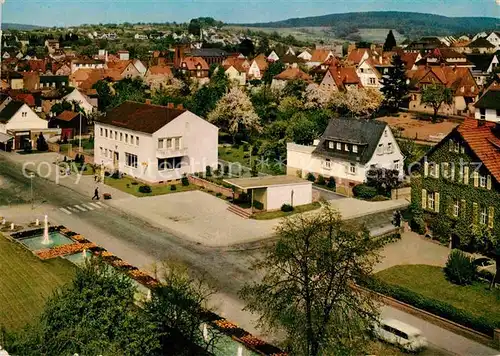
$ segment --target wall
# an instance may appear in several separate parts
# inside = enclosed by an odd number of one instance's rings
[[[272,186],[267,188],[267,210],[275,210],[280,209],[283,204],[292,204],[291,195],[293,190],[293,206],[303,205],[312,203],[312,183],[305,183],[303,184],[290,185],[280,186]]]
[[[393,200],[402,199],[411,200],[411,187],[403,187],[405,188],[400,188],[391,190],[391,199]]]
[[[74,101],[78,102],[79,104],[86,113],[91,113],[93,112],[95,108],[87,101],[86,97],[82,95],[79,91],[75,89],[74,91],[64,97],[65,100],[69,102]]]
[[[497,116],[497,113],[495,109],[486,109],[485,112],[485,120],[487,121],[496,122],[500,122],[500,117]],[[475,111],[475,119],[479,120],[481,119],[481,115],[480,110],[478,107]]]
[[[404,157],[400,150],[399,146],[393,135],[392,131],[389,126],[387,126],[378,143],[376,147],[382,143],[384,151],[383,154],[378,154],[376,149],[372,157],[366,166],[369,167],[372,165],[376,165],[380,168],[391,169],[395,169],[394,162],[399,160],[399,175],[402,179],[404,175]],[[391,142],[393,149],[393,153],[386,153],[386,149]]]
[[[189,182],[198,186],[205,188],[205,189],[214,191],[216,193],[220,193],[227,197],[233,197],[233,190],[229,188],[223,187],[208,181],[201,178],[189,175],[188,178]],[[239,194],[234,195],[237,197],[238,195]]]
[[[42,119],[30,108],[25,104],[24,104],[12,118],[8,122],[5,126],[5,130],[13,130],[36,129],[44,129],[48,128],[48,121]],[[27,113],[27,117],[22,117],[23,112]]]
[[[262,188],[258,189],[253,189],[253,196],[254,202],[257,201],[263,204],[263,208],[264,210],[268,210],[268,203],[267,198],[268,200],[267,189],[265,188]]]

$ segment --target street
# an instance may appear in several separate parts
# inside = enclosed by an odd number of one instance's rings
[[[32,181],[35,200],[35,210],[37,214],[47,213],[51,221],[65,226],[80,233],[134,265],[145,268],[158,261],[174,260],[184,263],[197,273],[203,276],[219,291],[211,301],[211,305],[220,314],[258,336],[266,338],[265,334],[254,328],[255,317],[241,310],[244,306],[237,294],[245,282],[255,279],[256,274],[248,268],[259,254],[262,243],[256,243],[234,247],[208,247],[192,242],[171,231],[158,229],[139,219],[110,206],[104,208],[69,215],[60,210],[60,207],[73,206],[91,203],[90,196],[84,196],[70,189],[36,176]],[[451,355],[456,354],[484,356],[496,355],[498,352],[449,332],[425,321],[420,320],[391,308],[384,308],[384,312],[392,317],[396,316],[404,321],[413,323],[422,330],[431,343],[431,348],[426,354],[432,355],[432,347],[436,348],[442,356],[445,349]],[[30,202],[30,179],[23,176],[19,167],[0,156],[0,205],[11,205],[10,210],[19,209],[20,214],[30,214],[29,203],[19,207],[13,205]]]

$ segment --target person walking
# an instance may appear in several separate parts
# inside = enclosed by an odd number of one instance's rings
[[[92,200],[97,199],[95,200],[99,200],[99,192],[97,187],[96,186],[94,193],[94,197],[93,195]]]

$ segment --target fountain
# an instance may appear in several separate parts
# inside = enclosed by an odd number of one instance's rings
[[[82,252],[83,259],[86,260],[87,258],[87,251],[85,248]]]
[[[49,236],[48,221],[48,217],[46,214],[44,217],[44,228],[42,244],[44,245],[48,245],[52,243],[52,242]]]

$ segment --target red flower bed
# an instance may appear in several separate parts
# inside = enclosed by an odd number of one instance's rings
[[[55,247],[50,249],[40,250],[35,252],[39,258],[44,260],[76,253],[81,252],[89,249],[96,246],[94,243],[88,243],[82,244],[76,243],[74,244],[66,245]]]

